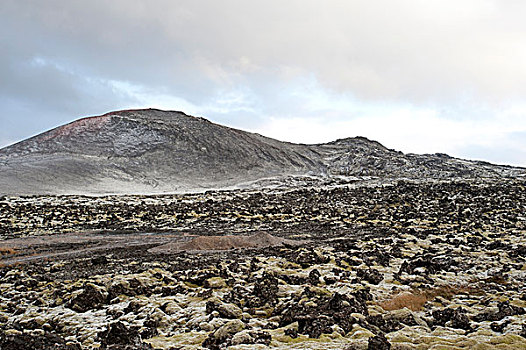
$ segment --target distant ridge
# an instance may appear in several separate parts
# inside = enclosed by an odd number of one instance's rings
[[[140,193],[154,193],[198,191],[215,188],[223,188],[264,178],[303,175],[326,177],[337,175],[421,179],[518,177],[526,175],[526,168],[493,165],[485,162],[456,159],[443,154],[425,155],[406,154],[388,149],[379,143],[363,137],[346,138],[323,144],[308,145],[288,143],[213,123],[203,118],[194,117],[181,112],[152,109],[136,109],[110,112],[102,115],[83,118],[53,129],[0,150],[0,195]]]

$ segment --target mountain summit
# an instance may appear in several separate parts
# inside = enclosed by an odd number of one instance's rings
[[[283,142],[255,134],[215,124],[203,118],[192,117],[182,112],[166,111],[154,109],[116,111],[99,116],[83,118],[48,131],[0,150],[0,194],[57,194],[152,193],[196,191],[215,188],[223,188],[266,178],[305,175],[325,177],[335,175],[401,178],[508,177],[524,176],[526,169],[492,165],[488,163],[455,159],[443,154],[425,155],[405,154],[388,149],[377,142],[361,137],[343,139],[324,144],[306,145]]]

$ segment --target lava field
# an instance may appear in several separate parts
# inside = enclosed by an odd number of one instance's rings
[[[526,180],[500,180],[394,181],[386,185],[351,183],[334,186],[299,186],[288,188],[249,189],[174,195],[0,197],[0,349],[268,349],[526,349]]]

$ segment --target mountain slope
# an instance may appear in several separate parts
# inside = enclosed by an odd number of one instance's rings
[[[420,178],[521,176],[526,170],[456,159],[443,155],[406,155],[386,148],[376,142],[361,138],[349,138],[325,144],[305,145],[282,142],[255,134],[219,125],[179,112],[145,109],[113,112],[100,116],[84,118],[54,129],[0,150],[0,194],[126,193],[175,192],[191,191],[230,186],[267,177],[294,175],[340,175]]]

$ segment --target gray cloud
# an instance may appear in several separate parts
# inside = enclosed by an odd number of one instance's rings
[[[242,83],[254,74],[271,75],[273,79],[286,79],[292,74],[314,74],[323,85],[369,98],[402,98],[406,101],[451,100],[475,98],[480,95],[497,101],[523,95],[525,91],[524,45],[526,25],[518,13],[524,13],[526,5],[510,1],[416,1],[412,0],[359,2],[339,1],[220,1],[161,1],[147,2],[134,0],[77,2],[49,1],[44,4],[20,0],[6,3],[3,13],[18,23],[11,25],[26,35],[35,36],[40,44],[34,43],[44,56],[78,66],[88,73],[150,84],[169,85],[181,93],[185,86],[196,95],[206,94],[205,85]]]
[[[522,17],[526,3],[512,0],[453,0],[348,1],[344,0],[236,1],[100,0],[86,2],[51,0],[44,2],[25,0],[4,0],[0,5],[0,44],[6,53],[0,56],[0,116],[4,131],[0,132],[0,143],[21,138],[81,115],[102,113],[112,109],[143,106],[185,109],[220,122],[251,130],[270,130],[269,120],[299,118],[321,118],[329,125],[375,116],[379,107],[387,120],[390,109],[394,116],[402,109],[425,115],[422,111],[433,110],[440,119],[456,122],[459,127],[465,127],[467,121],[499,124],[505,119],[521,131],[526,129],[523,113],[512,112],[526,105],[526,24]],[[472,146],[497,147],[493,144],[473,143]],[[513,147],[526,147],[526,143],[518,140]],[[21,112],[27,117],[12,119]]]

